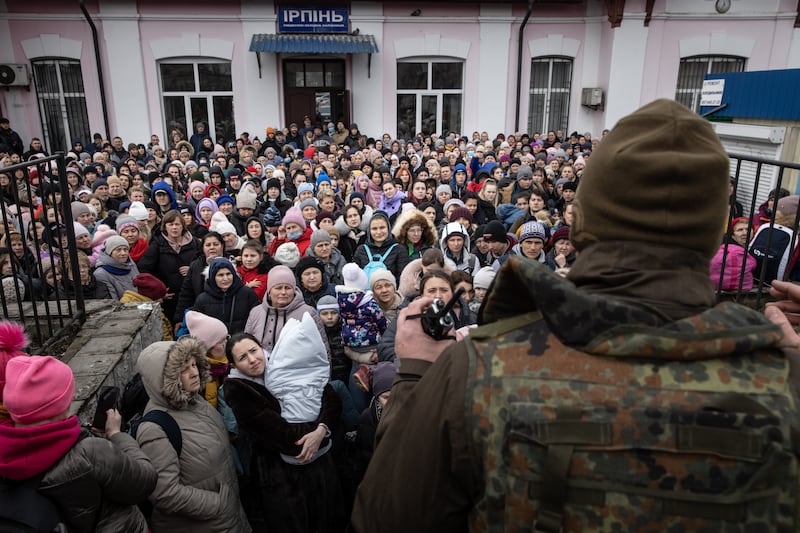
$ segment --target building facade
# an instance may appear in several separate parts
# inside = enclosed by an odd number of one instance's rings
[[[263,137],[266,127],[283,127],[308,115],[319,122],[356,122],[364,134],[408,138],[418,133],[487,131],[492,138],[497,132],[559,130],[599,133],[639,105],[660,97],[674,98],[699,111],[703,76],[712,73],[800,68],[799,4],[794,0],[602,0],[450,2],[376,1],[300,2],[295,0],[159,1],[87,0],[83,2],[0,0],[0,86],[0,112],[25,139],[38,135],[50,151],[68,148],[74,138],[90,143],[92,133],[121,137],[127,142],[147,142],[153,132],[165,139],[175,128],[191,136],[193,124],[204,121],[217,136],[229,140],[244,130]]]

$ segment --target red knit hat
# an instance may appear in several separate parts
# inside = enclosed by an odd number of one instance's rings
[[[167,293],[167,287],[163,282],[154,276],[148,273],[141,273],[134,277],[132,282],[138,293],[155,301],[165,297]]]
[[[0,402],[3,402],[3,393],[6,382],[6,368],[8,361],[15,357],[29,355],[20,351],[29,345],[29,341],[25,334],[24,328],[20,324],[2,319],[0,322]]]

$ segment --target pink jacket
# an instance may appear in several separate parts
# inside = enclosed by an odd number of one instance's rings
[[[724,274],[722,279],[721,290],[730,291],[738,290],[740,273],[743,259],[744,257],[746,262],[743,276],[742,291],[750,291],[753,287],[753,272],[756,266],[756,259],[746,252],[744,248],[737,244],[729,244],[725,259]],[[710,262],[710,277],[716,289],[720,290],[720,275],[723,266],[722,264],[726,245],[722,244]]]

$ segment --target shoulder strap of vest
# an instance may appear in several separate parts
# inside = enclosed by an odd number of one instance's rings
[[[379,260],[381,262],[385,262],[386,259],[391,252],[398,244],[399,243],[393,243],[387,251],[387,252],[382,255]]]

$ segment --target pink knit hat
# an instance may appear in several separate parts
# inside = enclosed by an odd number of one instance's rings
[[[23,327],[17,323],[5,320],[0,321],[0,402],[3,402],[3,393],[6,382],[6,368],[8,361],[15,357],[29,355],[21,351],[29,344]]]
[[[33,356],[31,357],[15,357],[8,362],[6,370],[6,385],[4,390],[3,403],[11,418],[16,424],[32,425],[59,416],[68,410],[75,392],[75,385],[72,371],[68,365],[50,356]]]
[[[280,284],[286,284],[296,287],[296,279],[291,269],[283,265],[273,267],[268,273],[267,288],[266,292],[268,295],[272,288]]]
[[[306,223],[299,208],[295,207],[290,207],[286,212],[282,220],[282,224],[285,228],[285,226],[290,223],[295,223],[302,228],[306,228]]]
[[[185,316],[186,324],[190,334],[206,346],[206,350],[209,351],[220,343],[227,339],[228,333],[227,328],[224,323],[216,318],[194,311],[188,311]]]

